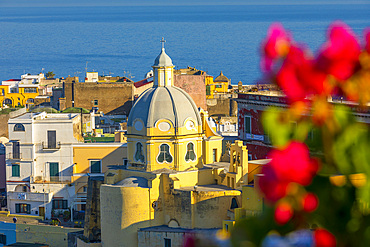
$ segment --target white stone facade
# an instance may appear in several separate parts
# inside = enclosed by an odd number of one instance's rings
[[[8,208],[11,213],[26,213],[36,215],[42,215],[44,209],[46,218],[50,218],[52,210],[52,200],[59,200],[60,206],[65,209],[71,205],[71,199],[75,194],[74,186],[70,183],[73,172],[73,144],[79,142],[81,127],[79,114],[48,114],[43,112],[41,113],[28,113],[12,119],[8,120],[9,138],[10,142],[6,146],[6,167],[8,199]]]

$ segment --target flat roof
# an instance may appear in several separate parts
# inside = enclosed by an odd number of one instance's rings
[[[215,232],[217,231],[221,228],[196,228],[190,229],[186,228],[174,227],[169,227],[166,225],[159,225],[161,226],[156,226],[144,228],[140,228],[139,231],[143,231],[162,232],[171,232],[182,233],[189,232],[200,231]]]
[[[232,189],[228,187],[223,185],[218,185],[215,184],[211,185],[197,185],[195,190],[195,186],[183,187],[181,187],[180,189],[176,189],[174,190],[191,191],[206,191],[204,192],[211,191],[233,191],[236,189]]]

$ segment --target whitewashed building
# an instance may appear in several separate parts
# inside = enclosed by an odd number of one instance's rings
[[[75,113],[63,114],[50,114],[44,112],[40,113],[27,113],[15,118],[9,119],[8,124],[10,142],[6,144],[6,166],[8,201],[8,208],[11,213],[23,213],[35,215],[43,215],[47,218],[51,217],[52,210],[67,210],[71,203],[71,199],[75,193],[75,189],[71,182],[73,174],[73,144],[78,142],[82,139],[81,134],[81,126],[80,115]]]

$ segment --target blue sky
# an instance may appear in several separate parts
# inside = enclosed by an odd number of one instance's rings
[[[370,4],[370,0],[185,0],[187,1],[179,0],[133,0],[108,0],[104,1],[100,0],[0,0],[0,7],[34,7],[73,6],[128,6],[133,5],[137,6],[144,5],[142,6],[159,5],[237,5],[241,4],[243,5],[254,4],[355,4]]]

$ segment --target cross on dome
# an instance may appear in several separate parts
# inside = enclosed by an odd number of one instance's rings
[[[166,39],[165,41],[163,36],[161,41],[160,41],[162,44],[162,48],[163,50],[165,45]]]

